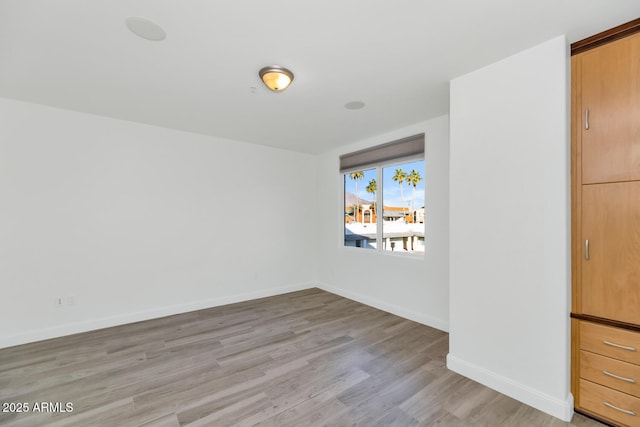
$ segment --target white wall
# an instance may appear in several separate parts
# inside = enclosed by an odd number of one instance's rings
[[[559,37],[494,64],[451,81],[450,263],[450,351],[447,364],[450,368],[562,419],[569,420],[573,411],[569,385],[569,316],[570,258],[569,213],[568,62],[567,44],[564,37]]]
[[[449,251],[448,238],[448,158],[449,154],[448,137],[448,115],[352,144],[319,156],[318,175],[318,223],[320,232],[318,236],[319,259],[318,276],[321,288],[419,322],[444,330],[448,330],[448,255]],[[343,225],[344,203],[342,197],[343,177],[339,172],[339,155],[367,147],[425,132],[425,202],[427,219],[425,236],[426,250],[424,259],[357,248],[344,248],[343,243]]]
[[[0,285],[2,305],[0,312],[0,347],[241,300],[312,286],[315,279],[315,254],[314,249],[315,159],[308,155],[35,105],[0,98]],[[56,308],[53,302],[57,296],[75,296],[75,306]]]

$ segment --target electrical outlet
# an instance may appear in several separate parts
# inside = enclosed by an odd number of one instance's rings
[[[65,300],[65,305],[70,306],[74,306],[76,302],[75,297],[74,295],[68,295]]]

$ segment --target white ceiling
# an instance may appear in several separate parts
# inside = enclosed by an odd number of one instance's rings
[[[447,113],[448,80],[565,33],[570,43],[640,16],[640,0],[324,0],[320,1],[286,0],[275,1],[225,0],[0,0],[0,96],[107,116],[316,154],[355,141]],[[271,64],[286,66],[296,74],[292,86],[283,93],[271,93],[259,82],[258,69]],[[125,26],[126,17],[137,16],[154,21],[164,28],[168,37],[162,42],[147,41],[132,34]],[[356,111],[344,109],[344,103],[363,100],[367,107]]]

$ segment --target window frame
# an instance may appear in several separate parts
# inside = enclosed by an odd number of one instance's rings
[[[425,237],[424,252],[407,252],[387,250],[383,248],[384,231],[383,226],[383,215],[384,211],[383,198],[384,189],[383,174],[383,169],[418,161],[422,161],[426,166],[425,152],[419,155],[405,156],[343,171],[340,172],[342,184],[342,199],[341,203],[342,209],[342,222],[341,247],[348,251],[358,251],[358,253],[363,253],[382,254],[399,257],[412,259],[424,259],[426,255],[426,219],[423,224],[423,234]],[[344,219],[345,211],[346,180],[351,172],[360,170],[364,171],[374,169],[376,172],[376,178],[379,188],[376,192],[375,200],[376,228],[376,248],[366,248],[350,246],[345,245],[346,223]],[[425,168],[423,167],[423,177],[424,183],[423,194],[425,201],[425,210],[426,208],[426,191],[427,185]]]

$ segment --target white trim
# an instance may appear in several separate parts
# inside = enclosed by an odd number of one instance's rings
[[[65,324],[57,326],[35,329],[4,337],[0,337],[0,348],[8,347],[90,331],[110,327],[168,316],[198,310],[255,299],[267,297],[313,288],[316,284],[311,282],[280,287],[222,297],[196,301],[113,316]]]
[[[426,252],[403,252],[399,250],[397,251],[381,250],[366,248],[361,248],[350,246],[344,246],[344,238],[342,241],[342,246],[339,247],[339,250],[344,250],[349,252],[353,252],[365,254],[371,254],[371,256],[388,256],[401,258],[406,259],[412,259],[418,261],[424,262],[426,256]]]
[[[569,393],[565,400],[560,399],[503,376],[457,357],[449,353],[447,356],[447,368],[526,404],[564,421],[570,421],[573,415],[573,396]]]
[[[345,290],[319,281],[317,285],[318,288],[344,297],[364,304],[413,321],[447,332],[449,329],[449,325],[448,321],[426,315],[422,313],[407,309],[403,307],[389,303],[354,292]]]

